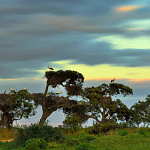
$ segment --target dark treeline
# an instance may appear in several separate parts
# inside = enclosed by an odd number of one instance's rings
[[[129,87],[123,84],[118,83],[114,80],[107,84],[103,83],[96,87],[91,87],[83,88],[84,77],[81,73],[74,71],[69,70],[65,71],[61,70],[57,71],[47,71],[45,74],[46,80],[47,78],[46,87],[44,93],[30,93],[27,89],[23,89],[18,91],[12,89],[12,90],[0,94],[0,127],[12,127],[15,120],[19,120],[23,118],[28,118],[31,116],[35,115],[35,109],[41,104],[43,112],[38,125],[43,126],[45,123],[47,118],[55,111],[61,108],[66,115],[66,118],[63,123],[65,128],[72,128],[74,129],[80,127],[89,119],[93,119],[94,122],[94,126],[106,123],[118,125],[121,124],[125,125],[128,127],[138,127],[142,124],[144,126],[149,126],[150,122],[150,96],[148,95],[145,99],[145,101],[140,101],[135,104],[129,108],[119,99],[115,99],[115,96],[121,95],[124,96],[133,95],[133,90]],[[67,92],[67,96],[61,96],[57,93],[52,93],[48,92],[49,88],[55,88],[60,85],[63,86]],[[72,96],[80,96],[83,98],[80,101],[72,100]]]

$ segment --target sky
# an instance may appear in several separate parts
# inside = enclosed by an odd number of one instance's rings
[[[69,69],[81,72],[85,78],[85,86],[97,85],[104,82],[107,82],[114,78],[119,82],[128,85],[134,89],[134,95],[125,99],[124,102],[129,105],[131,105],[136,101],[145,97],[150,93],[150,26],[150,0],[41,0],[0,0],[1,5],[0,6],[0,91],[2,92],[9,88],[27,88],[33,92],[40,92],[44,91],[45,84],[44,73],[50,65],[57,70],[61,69],[65,70]]]

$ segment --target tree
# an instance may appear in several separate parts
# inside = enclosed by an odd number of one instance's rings
[[[63,122],[64,127],[67,128],[71,129],[71,130],[75,131],[80,128],[81,128],[82,121],[82,117],[81,119],[78,115],[73,114],[69,114],[69,116],[68,114]]]
[[[126,105],[124,104],[119,100],[113,100],[113,97],[117,95],[121,95],[126,96],[133,93],[132,89],[129,87],[122,84],[117,83],[113,82],[108,83],[110,84],[101,84],[101,85],[97,87],[85,88],[84,93],[85,94],[83,94],[87,101],[89,110],[89,118],[93,118],[97,123],[104,122],[110,120],[118,121],[119,120],[127,120],[129,119],[128,115],[130,112]]]
[[[136,126],[139,127],[139,126],[142,122],[144,126],[149,126],[150,122],[150,95],[148,95],[145,99],[144,101],[139,101],[133,105],[130,109],[132,113],[132,118],[130,120],[130,124],[131,122],[132,126]]]
[[[41,104],[43,112],[42,116],[39,123],[41,125],[43,125],[48,117],[55,111],[58,109],[73,105],[77,103],[76,101],[72,100],[69,99],[69,96],[76,95],[80,95],[82,90],[82,86],[84,79],[83,75],[81,73],[74,71],[68,70],[64,71],[61,70],[57,71],[49,71],[45,73],[45,78],[46,76],[47,80],[45,91],[44,94],[34,94],[34,97],[35,101],[39,102],[39,104]],[[68,95],[67,97],[62,96],[58,96],[57,94],[48,93],[49,86],[50,87],[55,88],[59,85],[63,86],[66,90]]]
[[[23,89],[18,91],[14,90],[10,90],[9,93],[6,93],[0,94],[0,109],[1,113],[0,115],[1,119],[0,122],[0,126],[5,127],[11,127],[13,123],[15,120],[19,120],[23,118],[27,118],[32,115],[34,115],[34,105],[31,94],[25,89]]]
[[[58,86],[59,85],[61,85],[66,88],[68,95],[80,95],[82,87],[83,81],[84,83],[84,78],[82,74],[76,71],[66,70],[67,71],[60,70],[58,71],[48,71],[45,73],[45,77],[47,78],[47,80],[46,88],[44,94],[45,97],[48,91],[48,87],[51,86],[54,88]]]
[[[78,101],[76,104],[69,106],[63,108],[63,110],[66,115],[66,117],[63,123],[64,125],[64,127],[69,128],[75,130],[82,127],[82,124],[86,122],[88,119],[89,118],[88,113],[88,106],[86,102],[82,101]]]

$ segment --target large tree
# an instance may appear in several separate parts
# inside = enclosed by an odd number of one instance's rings
[[[88,116],[89,110],[89,105],[88,103],[81,100],[82,101],[77,101],[76,104],[71,105],[63,108],[63,110],[66,115],[66,117],[63,123],[65,125],[63,126],[67,128],[76,129],[82,127],[82,124],[86,122],[89,118],[89,114]]]
[[[69,96],[78,95],[80,95],[82,90],[82,85],[84,81],[84,78],[82,74],[78,72],[69,70],[63,71],[64,70],[60,70],[58,71],[47,71],[45,74],[46,80],[47,78],[46,86],[44,94],[34,94],[34,98],[37,103],[41,104],[43,112],[39,124],[42,125],[44,124],[46,120],[52,113],[58,109],[73,105],[77,103],[76,101],[72,100],[69,99]],[[55,88],[60,85],[62,86],[66,89],[67,93],[67,96],[58,96],[57,94],[51,93],[48,92],[49,87],[54,88]]]
[[[78,72],[69,70],[65,71],[60,70],[58,71],[49,71],[45,73],[45,76],[47,80],[45,89],[44,94],[35,94],[35,101],[42,106],[43,113],[39,123],[41,125],[43,125],[48,117],[55,111],[62,108],[69,118],[73,116],[74,118],[78,115],[78,120],[83,121],[84,121],[89,118],[93,118],[94,119],[98,122],[103,121],[109,119],[120,120],[118,119],[126,120],[128,119],[128,115],[127,115],[129,112],[127,107],[119,100],[113,100],[113,96],[120,95],[126,96],[130,94],[132,94],[132,89],[122,84],[116,83],[114,81],[108,84],[101,84],[100,86],[96,87],[87,88],[83,89],[82,87],[84,80],[84,78],[82,74]],[[66,90],[67,91],[67,95],[66,97],[57,95],[57,94],[48,92],[49,87],[54,88],[55,88],[60,85],[63,86]],[[74,95],[80,95],[85,99],[87,100],[84,104],[77,101],[69,99],[71,98],[69,97]],[[117,118],[116,116],[117,113]]]
[[[34,103],[32,99],[32,95],[25,89],[23,89],[18,91],[14,90],[11,90],[7,93],[0,94],[0,126],[3,127],[11,127],[13,123],[15,120],[19,120],[23,118],[27,118],[32,115],[34,115],[34,107],[35,109]]]
[[[89,118],[92,118],[98,123],[110,120],[118,121],[119,120],[128,120],[130,115],[130,111],[126,105],[122,103],[119,99],[115,99],[115,96],[120,95],[126,96],[131,94],[133,93],[131,88],[122,84],[113,82],[108,83],[110,84],[101,84],[101,85],[97,87],[85,88],[84,93],[84,97],[85,97],[88,104],[89,112]]]
[[[130,109],[132,113],[132,118],[131,118],[129,123],[133,126],[135,126],[139,127],[140,125],[141,124],[145,126],[149,126],[150,124],[150,95],[149,95],[144,99],[146,100],[140,101],[139,101],[133,105]]]

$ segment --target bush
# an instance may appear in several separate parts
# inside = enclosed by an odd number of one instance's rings
[[[138,134],[145,136],[149,136],[150,134],[149,130],[147,129],[142,128],[138,130]]]
[[[118,133],[120,136],[124,136],[128,135],[128,131],[124,130],[119,130]]]
[[[118,128],[118,126],[115,122],[109,121],[105,122],[101,122],[100,124],[95,124],[89,131],[90,134],[95,134],[106,133],[111,130],[113,130],[117,128]]]
[[[48,144],[47,143],[44,139],[39,139],[33,138],[35,139],[30,139],[26,141],[25,146],[25,150],[46,150]]]
[[[61,131],[59,130],[61,129],[50,127],[52,126],[46,126],[48,125],[43,126],[35,125],[31,125],[31,126],[19,129],[18,130],[18,135],[16,141],[19,144],[24,144],[26,140],[34,138],[39,138],[43,139],[47,141],[60,141],[64,139],[64,137]]]

